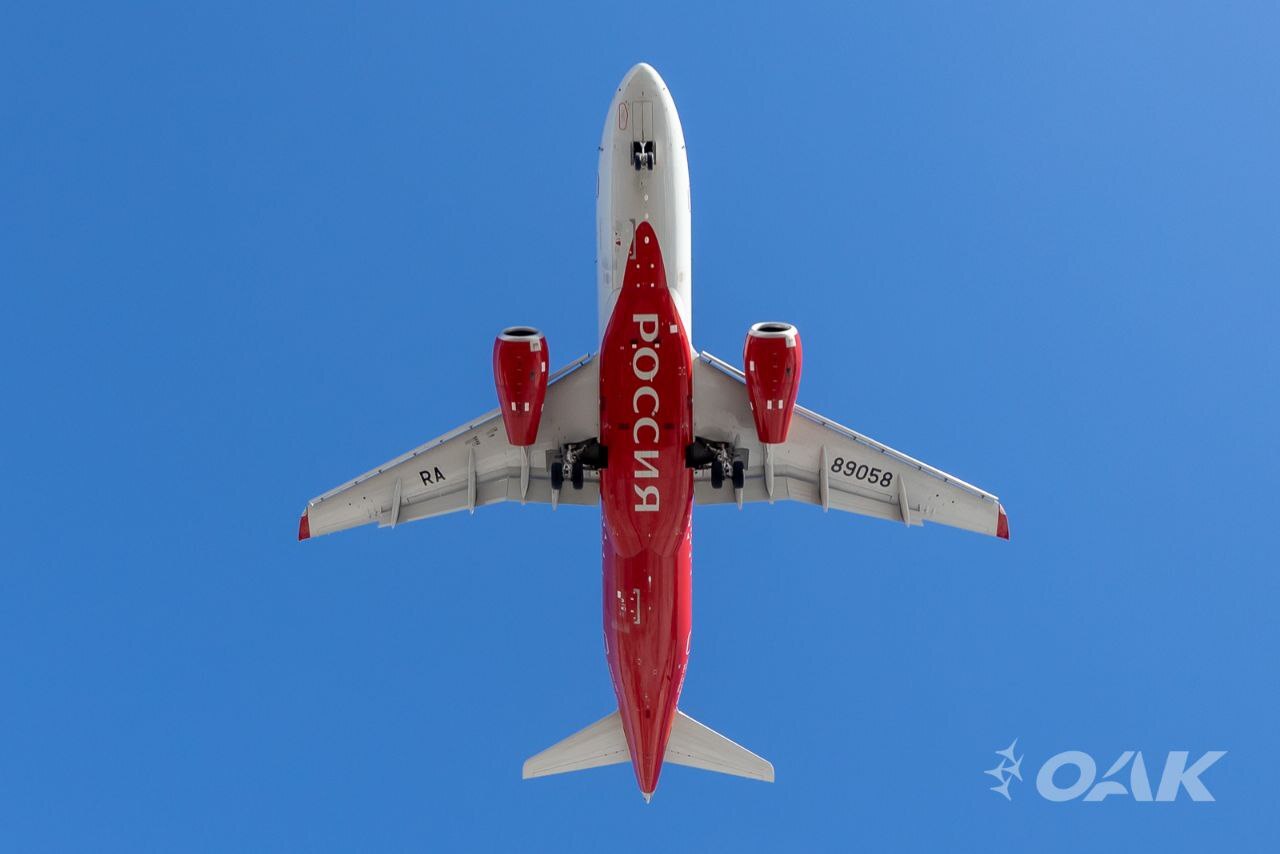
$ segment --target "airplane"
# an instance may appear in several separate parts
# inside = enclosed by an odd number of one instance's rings
[[[918,526],[936,523],[1009,539],[1008,517],[997,497],[796,404],[803,359],[800,334],[789,322],[756,322],[746,334],[741,368],[692,347],[690,178],[682,127],[672,96],[654,68],[642,62],[626,73],[609,106],[599,149],[597,220],[598,351],[551,373],[546,337],[530,325],[505,328],[495,339],[492,363],[499,407],[310,501],[299,522],[299,541],[371,523],[388,526],[507,502],[601,507],[602,521],[604,643],[617,708],[601,719],[525,761],[524,779],[630,762],[644,801],[651,800],[665,762],[773,782],[772,764],[687,715],[678,707],[690,650],[692,506],[792,501]]]

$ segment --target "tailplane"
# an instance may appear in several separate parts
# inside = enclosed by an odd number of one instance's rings
[[[769,782],[774,782],[774,770],[771,763],[677,710],[664,757],[665,762]],[[616,711],[530,758],[523,765],[523,778],[527,779],[629,762],[630,755],[619,713]]]
[[[665,762],[769,782],[774,782],[774,769],[771,763],[690,717],[677,710],[664,758]]]
[[[615,711],[604,718],[526,760],[523,767],[523,778],[527,779],[581,770],[631,761],[630,756],[619,712]]]

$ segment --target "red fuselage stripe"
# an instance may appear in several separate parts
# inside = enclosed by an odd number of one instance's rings
[[[638,783],[643,792],[655,791],[687,666],[691,620],[691,523],[693,476],[685,464],[685,448],[692,440],[692,353],[688,336],[668,288],[661,251],[653,228],[644,221],[635,230],[622,287],[602,340],[600,363],[600,440],[608,449],[608,466],[602,472],[604,629],[610,670]]]

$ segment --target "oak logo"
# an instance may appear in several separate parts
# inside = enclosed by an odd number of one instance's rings
[[[1140,802],[1174,802],[1183,790],[1192,802],[1212,802],[1216,799],[1200,777],[1226,754],[1225,750],[1207,750],[1192,762],[1190,751],[1179,750],[1168,751],[1159,763],[1152,762],[1151,768],[1161,768],[1158,778],[1149,773],[1147,760],[1142,751],[1125,749],[1099,777],[1099,765],[1089,753],[1077,750],[1067,750],[1053,755],[1041,764],[1035,779],[1037,793],[1047,801],[1059,803],[1077,800],[1096,803],[1113,796]],[[1012,780],[1022,780],[1021,767],[1023,756],[1015,757],[1016,739],[1009,747],[995,752],[1002,758],[997,766],[984,772],[1000,781],[990,789],[1012,801],[1009,787]]]
[[[1016,737],[1006,749],[994,751],[1001,759],[1000,763],[994,768],[983,772],[994,777],[999,781],[998,785],[991,787],[991,790],[1000,794],[1007,800],[1011,800],[1011,794],[1009,788],[1011,781],[1015,779],[1022,781],[1021,770],[1022,755],[1015,758],[1015,750],[1017,743]]]

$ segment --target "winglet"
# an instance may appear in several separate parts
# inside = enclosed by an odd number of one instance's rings
[[[302,541],[310,538],[309,519],[308,513],[304,511],[299,521],[298,536],[298,540]]]
[[[1006,540],[1010,539],[1008,519],[1004,509],[1002,505],[997,504],[998,512],[998,517],[996,535],[999,538]]]

